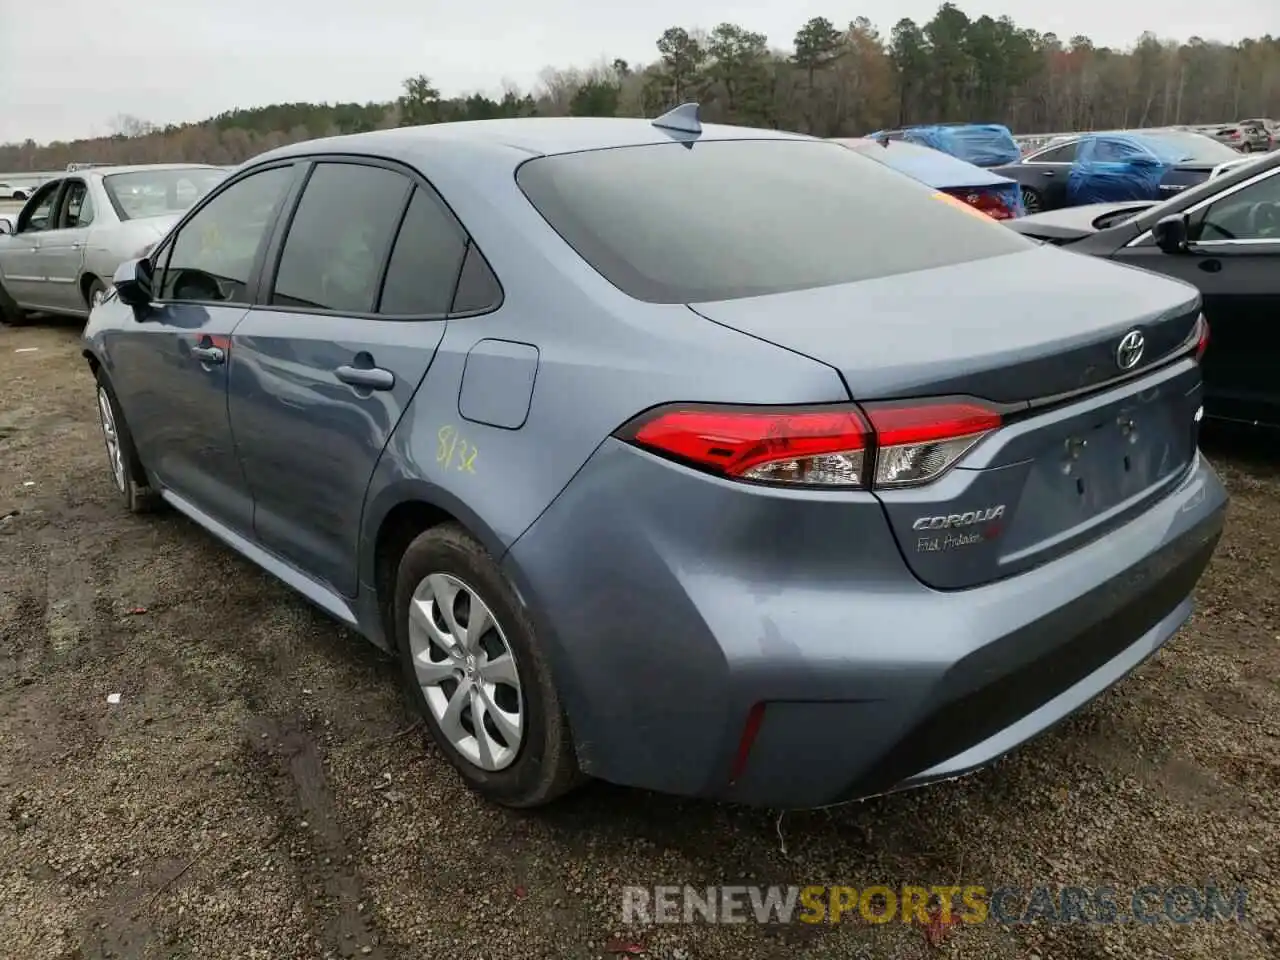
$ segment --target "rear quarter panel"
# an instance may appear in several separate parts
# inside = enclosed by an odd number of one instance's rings
[[[502,305],[491,313],[448,321],[435,362],[374,471],[363,522],[362,581],[372,586],[376,536],[387,513],[405,500],[422,500],[453,513],[498,559],[560,493],[596,449],[618,427],[649,407],[677,401],[772,403],[833,402],[849,399],[838,374],[826,365],[705,320],[682,305],[647,304],[630,299],[606,281],[562,241],[518,190],[510,158],[433,156],[416,164],[450,205],[488,259],[504,290]],[[469,375],[467,388],[508,396],[531,381],[525,422],[514,428],[467,420],[459,397],[470,353],[484,340],[513,343],[513,353],[536,354],[536,369],[514,371],[511,379],[499,377],[491,366],[478,382]],[[584,558],[584,562],[608,562],[608,558]]]

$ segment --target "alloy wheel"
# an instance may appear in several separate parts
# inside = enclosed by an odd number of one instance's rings
[[[1034,191],[1023,188],[1022,191],[1022,201],[1025,214],[1030,215],[1041,212],[1041,204],[1039,195]]]
[[[516,761],[525,731],[525,705],[513,651],[494,613],[476,591],[451,574],[437,573],[424,577],[415,590],[409,606],[409,645],[417,682],[440,731],[456,751],[474,765],[486,771],[501,771]]]
[[[97,392],[100,419],[110,466],[115,484],[122,493],[126,491],[126,479],[123,453],[109,395],[101,385]]]

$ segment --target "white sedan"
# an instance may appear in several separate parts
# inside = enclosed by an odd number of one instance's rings
[[[117,266],[122,262],[143,256],[173,226],[185,210],[227,175],[223,168],[193,164],[158,164],[141,166],[100,167],[72,172],[39,186],[16,217],[0,217],[0,318],[11,323],[20,322],[28,311],[84,316],[105,296]]]

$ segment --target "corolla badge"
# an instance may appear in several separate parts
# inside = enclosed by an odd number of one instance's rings
[[[952,529],[971,526],[1000,519],[1006,511],[1006,505],[1000,504],[984,509],[955,514],[919,517],[912,523],[912,529],[918,531]]]
[[[1145,339],[1142,333],[1136,329],[1127,333],[1121,340],[1117,347],[1115,357],[1117,366],[1123,371],[1131,370],[1138,364],[1142,357],[1145,346]]]

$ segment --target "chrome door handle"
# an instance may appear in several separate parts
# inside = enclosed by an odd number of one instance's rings
[[[205,363],[214,364],[222,364],[225,360],[225,353],[221,348],[214,346],[205,347],[203,346],[194,346],[191,350],[192,355]]]

